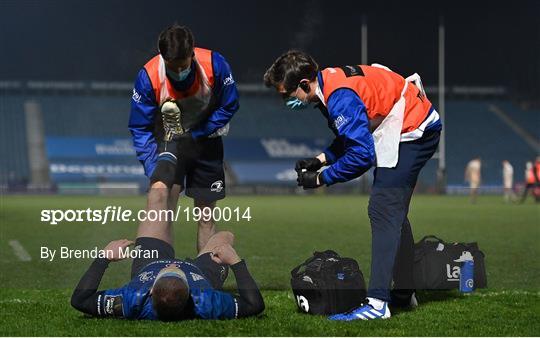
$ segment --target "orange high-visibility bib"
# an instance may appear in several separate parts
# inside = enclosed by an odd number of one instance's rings
[[[205,82],[212,88],[214,80],[211,50],[199,48],[194,49],[196,63],[200,66],[201,69],[197,69],[194,82],[188,90],[183,92],[177,91],[172,85],[165,74],[165,66],[162,57],[158,54],[146,63],[144,67],[150,79],[157,103],[160,105],[167,100],[171,99],[176,100],[192,96],[197,93]],[[164,93],[167,93],[169,97],[165,97]]]
[[[383,120],[389,113],[398,100],[401,98],[401,93],[404,88],[405,83],[405,79],[398,74],[389,70],[379,67],[363,65],[358,65],[354,66],[347,66],[322,69],[323,88],[322,92],[326,103],[334,91],[341,88],[347,88],[353,90],[360,98],[366,107],[367,111],[368,119],[377,123]],[[407,89],[404,94],[405,100],[405,108],[401,133],[406,133],[414,130],[418,128],[426,118],[431,108],[432,104],[417,86],[410,82]]]

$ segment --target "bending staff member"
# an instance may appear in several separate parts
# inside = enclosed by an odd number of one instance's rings
[[[375,165],[374,180],[368,211],[372,229],[372,251],[371,276],[368,293],[368,304],[348,313],[330,317],[335,320],[346,320],[386,318],[391,317],[388,304],[391,300],[394,305],[414,305],[416,301],[413,292],[413,236],[407,215],[412,194],[420,171],[436,150],[442,125],[438,115],[425,95],[417,74],[406,79],[384,67],[359,65],[319,69],[314,59],[304,52],[289,51],[278,58],[267,71],[264,77],[265,84],[276,89],[282,96],[287,106],[293,110],[307,107],[311,103],[316,103],[325,117],[336,138],[326,150],[315,158],[304,159],[297,162],[298,184],[306,189],[348,181],[358,177]],[[391,298],[390,287],[393,279],[395,289]],[[329,166],[322,171],[318,171],[324,166]]]
[[[148,210],[175,210],[180,192],[186,188],[186,195],[194,199],[195,206],[201,208],[214,208],[217,200],[225,198],[225,178],[223,164],[223,144],[222,137],[228,133],[229,122],[239,107],[237,89],[229,66],[224,57],[215,51],[194,47],[194,39],[190,30],[184,26],[174,25],[161,32],[158,39],[159,54],[150,59],[139,72],[133,90],[129,127],[138,159],[143,164],[145,173],[150,180],[150,188],[148,194]],[[201,250],[216,230],[214,221],[201,219],[198,223],[197,250]],[[170,222],[170,220],[160,220],[157,222]]]

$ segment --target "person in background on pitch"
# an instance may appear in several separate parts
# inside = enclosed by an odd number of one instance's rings
[[[503,159],[502,164],[503,185],[504,193],[504,199],[505,203],[515,202],[516,197],[513,188],[513,177],[514,171],[513,167],[509,161]]]
[[[146,176],[150,179],[147,210],[156,210],[175,209],[181,191],[186,188],[186,195],[194,199],[194,206],[201,208],[214,208],[217,200],[225,198],[225,181],[223,163],[223,146],[222,137],[228,133],[229,122],[239,107],[238,92],[229,66],[222,55],[214,51],[194,47],[194,37],[187,27],[175,24],[161,32],[158,39],[158,48],[159,54],[150,59],[139,72],[133,90],[129,127],[138,159],[143,164]],[[207,221],[201,218],[198,224],[197,250],[201,250],[216,231],[213,219]],[[151,227],[146,227],[148,236],[155,236]],[[172,220],[159,220],[153,223],[170,223]]]
[[[264,80],[266,86],[275,88],[285,101],[286,106],[294,110],[305,108],[311,103],[315,103],[322,113],[336,137],[330,146],[315,158],[304,159],[297,162],[298,184],[306,190],[348,181],[360,176],[370,168],[376,166],[368,209],[372,232],[372,249],[371,272],[367,303],[347,313],[331,316],[331,320],[367,320],[390,317],[389,303],[395,306],[415,306],[413,274],[414,246],[413,234],[407,216],[410,202],[419,172],[436,151],[442,126],[437,112],[425,95],[418,74],[405,79],[382,65],[357,65],[320,69],[314,59],[306,53],[298,51],[289,51],[278,58],[265,73]],[[393,280],[395,289],[390,291]],[[326,169],[319,171],[325,165]]]
[[[146,258],[142,254],[133,259],[131,270],[131,282],[120,288],[97,291],[103,275],[110,262],[121,260],[120,252],[133,243],[125,239],[111,242],[103,249],[113,254],[107,258],[97,258],[82,277],[72,295],[71,304],[74,308],[86,314],[98,317],[112,317],[130,319],[144,319],[170,321],[198,318],[205,319],[228,319],[254,316],[264,311],[264,302],[257,285],[248,271],[245,261],[240,259],[233,247],[234,235],[225,231],[218,232],[211,237],[195,259],[176,259],[173,244],[172,228],[164,223],[153,224],[147,223],[140,223],[134,248],[142,253],[156,251],[159,258]],[[229,294],[220,290],[228,274],[229,265],[234,272],[238,290],[238,295]],[[154,232],[155,236],[147,235]]]
[[[532,194],[536,202],[540,202],[540,156],[538,156],[534,164],[530,161],[526,163],[525,176],[526,184],[522,195],[519,203],[524,203],[527,197],[530,190],[532,190]]]
[[[470,200],[473,205],[477,202],[478,190],[481,183],[481,157],[477,157],[469,161],[467,165],[464,176],[464,180],[469,183],[470,193]]]

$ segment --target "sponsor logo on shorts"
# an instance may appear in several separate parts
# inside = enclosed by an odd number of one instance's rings
[[[223,181],[221,180],[219,180],[212,183],[210,190],[213,192],[218,192],[218,193],[222,191],[223,189]]]
[[[227,268],[226,270],[225,266],[221,266],[220,269],[220,278],[223,282],[226,279],[227,275]]]

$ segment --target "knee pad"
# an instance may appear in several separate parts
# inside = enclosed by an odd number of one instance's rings
[[[174,182],[176,173],[177,160],[175,156],[169,153],[161,153],[158,157],[158,159],[155,170],[153,172],[150,179],[151,183],[160,181],[164,183],[168,188],[171,188]]]

